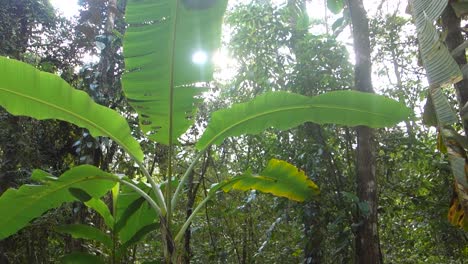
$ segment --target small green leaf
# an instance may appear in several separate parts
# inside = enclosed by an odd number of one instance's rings
[[[427,126],[432,126],[437,127],[438,125],[437,119],[436,112],[434,108],[434,105],[432,101],[432,97],[429,95],[427,98],[424,108],[423,116],[422,119],[422,123]]]
[[[367,216],[370,214],[370,209],[369,205],[366,201],[362,201],[357,204],[360,212],[364,215]]]
[[[233,189],[242,191],[251,190],[256,190],[267,193],[270,193],[276,196],[285,197],[292,200],[300,202],[312,199],[320,193],[318,186],[306,176],[304,172],[300,170],[293,165],[281,160],[272,159],[261,173],[257,175],[252,175],[249,171],[242,175],[233,178],[222,183],[218,186],[211,188],[215,191],[221,188],[226,192],[227,192]]]
[[[343,26],[346,21],[345,17],[342,17],[338,19],[332,24],[332,30],[334,31],[342,26]]]
[[[89,201],[85,202],[85,205],[95,210],[102,217],[108,228],[112,229],[113,231],[115,222],[114,218],[111,213],[107,204],[100,199],[96,198],[91,198]]]
[[[335,14],[338,14],[343,10],[344,6],[344,0],[327,0],[327,6],[330,11]]]
[[[47,172],[39,170],[35,171],[31,176],[31,180],[43,183],[47,183],[49,181],[54,181],[58,179],[59,178],[55,177]]]
[[[74,188],[72,187],[68,189],[71,194],[80,201],[84,203],[92,199],[92,196],[91,196],[86,192],[78,188]]]
[[[59,226],[55,228],[57,232],[69,234],[74,238],[81,239],[85,239],[99,242],[106,246],[110,250],[112,247],[113,243],[111,238],[100,230],[94,227],[86,225],[80,224],[72,224],[68,225]]]

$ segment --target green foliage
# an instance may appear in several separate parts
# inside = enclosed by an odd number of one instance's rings
[[[4,235],[0,230],[0,237],[13,233],[47,210],[68,201],[81,201],[101,215],[112,235],[107,236],[101,229],[81,225],[63,226],[58,229],[73,236],[101,242],[113,256],[121,256],[127,248],[140,242],[148,232],[161,228],[166,262],[173,261],[178,257],[181,238],[208,201],[218,195],[217,190],[257,190],[299,201],[310,200],[319,193],[317,185],[293,165],[275,159],[258,175],[247,173],[226,181],[218,177],[220,184],[212,188],[192,212],[193,203],[187,210],[186,220],[173,239],[172,232],[181,223],[172,223],[172,217],[182,217],[171,212],[171,193],[163,197],[160,184],[154,183],[153,175],[142,166],[143,154],[120,115],[97,105],[85,94],[74,90],[56,76],[41,73],[29,66],[3,58],[0,62],[0,74],[5,75],[0,82],[0,91],[10,96],[0,96],[0,103],[13,113],[31,116],[39,119],[52,118],[68,121],[90,130],[92,136],[108,136],[123,147],[134,159],[151,184],[152,190],[144,183],[127,182],[118,177],[88,166],[74,168],[55,180],[45,173],[36,174],[35,178],[46,185],[9,190],[0,199],[0,209],[9,210],[14,201],[19,210],[32,208],[26,216],[13,211],[13,216],[25,217],[15,228],[8,227]],[[201,66],[192,62],[192,54],[202,49],[210,59],[214,49],[218,47],[222,17],[228,1],[168,1],[130,0],[127,7],[127,21],[130,25],[125,36],[124,52],[127,69],[123,82],[128,100],[138,113],[142,130],[153,140],[166,144],[172,143],[193,124],[194,106],[203,89],[199,83],[211,81],[212,66],[210,61]],[[312,97],[289,93],[266,93],[247,103],[235,105],[231,108],[214,113],[206,132],[197,147],[205,151],[212,144],[219,144],[227,137],[246,134],[257,134],[271,127],[283,130],[294,128],[308,121],[321,124],[336,123],[349,126],[364,125],[379,127],[393,125],[409,116],[409,110],[395,101],[379,96],[348,91],[339,91]],[[254,77],[262,79],[254,85],[254,95],[262,89],[271,90],[287,89],[286,79],[291,71],[285,71],[279,76],[274,72],[268,72],[269,66],[276,65],[275,70],[289,63],[280,60],[277,66],[272,59],[265,65],[256,65],[256,60],[262,61],[261,53],[252,64]],[[322,43],[318,40],[298,41],[296,32],[281,31],[289,21],[283,18],[274,29],[258,29],[271,35],[281,32],[280,38],[284,43],[293,46],[297,56],[304,55],[301,61],[303,68],[312,68],[308,62],[316,53],[298,52],[299,48],[306,51],[311,43]],[[309,139],[292,136],[289,131],[271,135],[270,148],[278,141],[289,149],[283,151],[285,158],[305,156],[305,148],[297,148],[304,153],[295,153],[289,138],[296,147]],[[320,84],[328,90],[344,88],[348,85],[346,79],[336,81],[334,75],[335,67],[323,63],[321,58],[313,62],[327,68]],[[128,184],[120,190],[114,191],[112,211],[98,198],[114,186],[116,181]],[[154,160],[163,163],[169,161],[168,178],[175,177],[179,168],[171,170],[173,155],[171,146],[168,159]],[[314,85],[303,70],[301,76],[310,83],[301,83],[302,92],[309,95],[322,91],[305,91]],[[247,162],[260,166],[264,152],[257,151],[252,159],[249,152]],[[180,181],[177,190],[183,189],[187,177],[193,174],[196,158]],[[73,254],[68,260],[95,262],[91,256]],[[289,254],[297,260],[302,251],[295,245]],[[257,24],[262,22],[256,19],[246,40],[257,33]],[[10,216],[0,220],[0,226],[14,225]],[[248,15],[265,20],[254,9]],[[250,232],[253,228],[252,217],[248,217]],[[273,78],[279,88],[270,87]],[[18,102],[35,107],[25,109]],[[293,29],[304,30],[298,22]],[[314,171],[315,167],[308,163],[308,171]],[[289,209],[284,205],[284,214],[289,214]],[[339,59],[346,62],[346,57],[340,54]],[[251,251],[247,260],[255,259]],[[263,244],[258,250],[259,255],[264,250]],[[165,220],[164,224],[157,224],[158,219]],[[15,72],[22,71],[22,80]],[[52,90],[43,90],[43,83]],[[276,226],[269,221],[269,230]],[[324,149],[327,142],[322,140],[321,144]],[[295,72],[304,69],[291,67]],[[264,38],[269,49],[268,38]],[[287,39],[294,34],[294,40]]]
[[[413,16],[418,32],[418,38],[420,46],[421,54],[430,84],[430,93],[433,110],[430,106],[425,109],[436,113],[438,127],[442,131],[440,136],[443,141],[441,147],[446,148],[453,173],[455,177],[454,188],[454,194],[448,216],[449,221],[454,224],[459,226],[465,230],[468,230],[468,218],[463,217],[468,213],[468,189],[466,169],[466,161],[467,157],[463,142],[458,142],[444,133],[443,126],[449,126],[458,121],[458,118],[450,106],[446,97],[441,90],[441,86],[445,84],[451,85],[460,81],[463,79],[463,75],[457,62],[439,37],[436,29],[433,25],[433,21],[440,17],[448,3],[435,1],[430,2],[426,1],[415,0],[413,3]],[[467,48],[462,45],[463,52]],[[463,99],[458,99],[464,104]],[[426,113],[426,118],[427,116],[431,113]],[[466,122],[464,124],[466,130]]]
[[[338,14],[343,10],[344,6],[344,0],[327,0],[327,5],[328,9],[334,13],[334,14]]]
[[[0,211],[9,213],[0,219],[0,239],[8,237],[27,225],[33,219],[40,216],[49,209],[55,208],[66,202],[79,200],[69,192],[69,188],[78,188],[86,191],[91,196],[97,198],[101,197],[113,187],[119,178],[111,174],[103,172],[95,167],[87,165],[83,165],[71,169],[65,173],[57,180],[48,182],[46,185],[23,185],[18,190],[14,189],[9,189],[1,196],[0,203]],[[34,172],[38,174],[43,172]]]
[[[166,0],[157,2],[132,0],[128,2],[126,19],[130,26],[126,30],[124,46],[124,53],[127,70],[123,77],[123,87],[129,102],[139,114],[141,128],[151,139],[168,145],[171,132],[174,143],[193,123],[193,116],[195,112],[194,103],[200,100],[194,98],[200,96],[206,89],[197,87],[196,83],[205,82],[211,80],[213,71],[212,58],[214,51],[219,47],[220,39],[222,18],[227,4],[227,0],[215,1],[196,1]],[[205,61],[198,64],[191,59],[198,51],[200,56],[206,56]],[[200,6],[193,3],[207,3]]]
[[[21,62],[3,57],[0,57],[0,75],[1,79],[0,90],[0,105],[14,115],[26,115],[40,120],[47,119],[56,119],[63,120],[88,129],[93,136],[107,136],[114,140],[139,161],[143,160],[143,154],[137,141],[132,137],[126,120],[116,112],[112,110],[94,103],[90,97],[85,93],[74,89],[62,79],[56,75],[39,71],[33,67]]]
[[[111,238],[100,230],[94,227],[86,225],[80,224],[72,224],[68,225],[55,227],[58,232],[70,234],[74,238],[93,240],[101,243],[108,248],[112,248],[113,243]]]
[[[116,214],[115,216],[117,220],[115,225],[114,230],[119,233],[119,237],[122,244],[128,244],[130,241],[135,240],[134,236],[141,236],[138,233],[158,221],[158,216],[147,202],[142,202],[140,195],[127,187],[123,186],[118,196],[116,204]],[[149,193],[151,190],[144,184],[138,184],[142,189]],[[149,231],[145,233],[146,235]]]
[[[298,94],[281,92],[269,93],[259,96],[250,102],[235,105],[228,109],[221,110],[214,113],[205,132],[196,145],[198,149],[204,149],[213,144],[220,144],[226,137],[247,134],[257,134],[268,128],[273,127],[283,130],[295,127],[305,122],[312,122],[320,124],[327,124],[332,123],[351,126],[364,125],[371,127],[382,127],[394,125],[408,117],[410,110],[403,105],[382,96],[352,91],[337,91],[309,98]]]
[[[56,228],[56,231],[70,235],[74,238],[78,238],[101,243],[105,252],[109,253],[110,258],[121,259],[130,247],[142,241],[147,235],[160,227],[159,223],[155,222],[157,218],[156,214],[138,194],[124,185],[121,189],[119,184],[112,189],[114,199],[113,203],[115,207],[113,211],[114,215],[111,214],[109,208],[102,200],[94,198],[89,199],[85,204],[99,213],[105,221],[107,227],[110,231],[105,233],[96,227],[80,224],[75,224],[63,225]],[[91,196],[82,190],[80,196]],[[149,187],[144,187],[144,185],[139,186],[148,191]],[[77,188],[73,193],[78,193]]]
[[[105,224],[112,230],[114,226],[115,222],[115,220],[105,202],[104,202],[100,199],[95,198],[91,198],[90,200],[85,202],[84,204],[90,208],[94,209],[103,219]]]
[[[61,261],[62,264],[84,264],[88,263],[99,264],[104,264],[105,262],[100,258],[94,255],[83,253],[76,252],[68,255],[62,258]]]

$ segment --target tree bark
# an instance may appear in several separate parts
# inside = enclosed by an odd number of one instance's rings
[[[442,15],[441,19],[444,32],[447,32],[447,34],[445,42],[447,46],[449,51],[453,50],[464,42],[465,40],[462,34],[461,27],[461,19],[457,17],[450,3],[449,3]],[[461,109],[467,103],[468,99],[468,79],[464,78],[463,80],[459,82],[454,85],[457,95],[457,99]],[[467,60],[464,52],[460,52],[453,57],[461,69],[467,64]],[[468,122],[462,118],[464,130],[466,135],[468,135]]]
[[[356,162],[357,174],[357,195],[361,202],[367,203],[369,207],[368,215],[360,212],[360,221],[357,226],[355,242],[356,250],[356,263],[368,264],[376,264],[381,263],[379,242],[377,224],[377,205],[378,201],[377,192],[377,183],[375,169],[375,159],[373,137],[373,130],[368,127],[362,126],[357,126],[357,158]],[[355,89],[363,92],[374,93],[372,85],[371,72],[371,53],[369,35],[369,28],[367,16],[362,0],[348,0],[348,5],[351,16],[355,56],[356,61],[355,68]]]

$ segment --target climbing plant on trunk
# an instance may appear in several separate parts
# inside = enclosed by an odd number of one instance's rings
[[[378,203],[375,152],[375,145],[373,141],[373,132],[371,128],[364,126],[357,126],[357,158],[356,162],[357,172],[357,194],[360,201],[365,203],[369,206],[367,211],[362,210],[360,216],[359,223],[357,223],[356,240],[356,263],[381,263],[381,258],[378,235],[377,218],[377,207]],[[355,67],[355,89],[359,91],[370,93],[374,93],[372,84],[371,73],[371,53],[369,35],[369,26],[366,12],[362,0],[348,0],[348,8],[350,12],[355,55],[356,62]]]

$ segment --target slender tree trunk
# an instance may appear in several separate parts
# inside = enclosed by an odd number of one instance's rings
[[[321,213],[320,201],[311,201],[304,205],[302,220],[305,226],[304,233],[306,240],[304,247],[304,256],[303,263],[308,264],[317,264],[322,262],[322,249],[323,233],[321,232],[322,226],[327,223],[323,223],[319,220]],[[306,12],[306,2],[303,0],[288,0],[287,4],[291,14],[289,23],[292,30],[291,44],[293,53],[295,54],[298,61],[303,60],[300,55],[305,53],[298,44],[298,43],[304,39],[308,33],[306,29],[298,29],[298,19],[297,15],[299,11]],[[317,138],[316,132],[321,129],[311,124],[306,126],[305,129],[309,131],[308,134],[310,137]],[[303,91],[307,96],[307,88],[304,87]],[[310,83],[307,85],[311,87],[315,84]],[[328,32],[328,25],[327,27],[326,26]]]
[[[324,238],[320,228],[322,224],[319,217],[320,212],[320,203],[313,201],[305,204],[303,210],[304,210],[303,217],[304,228],[305,238],[306,239],[304,249],[304,264],[318,264],[322,263],[322,252],[321,243]]]
[[[107,13],[107,18],[104,26],[106,39],[106,47],[102,50],[99,68],[100,74],[101,72],[100,87],[102,92],[105,96],[105,100],[111,101],[115,98],[116,92],[113,88],[115,81],[115,58],[116,50],[120,47],[116,47],[113,43],[116,14],[119,12],[117,8],[117,0],[108,0]]]
[[[369,207],[369,213],[366,215],[361,213],[361,221],[358,225],[356,233],[356,263],[368,264],[377,264],[381,262],[377,223],[377,205],[378,201],[377,192],[377,183],[375,169],[375,159],[373,139],[373,130],[368,127],[362,126],[357,126],[357,194],[361,202],[366,202]],[[359,91],[373,93],[371,74],[371,53],[369,35],[369,28],[367,16],[362,0],[348,0],[348,6],[350,11],[353,31],[354,49],[356,58],[355,71],[355,89]]]

